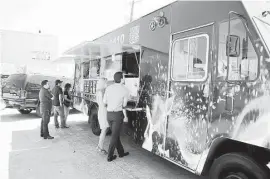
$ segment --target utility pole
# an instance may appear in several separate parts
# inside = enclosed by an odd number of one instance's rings
[[[135,1],[133,0],[132,0],[131,5],[130,19],[130,22],[132,22],[133,18],[133,14]]]
[[[143,1],[141,0],[136,0],[138,1],[132,0],[131,5],[130,19],[130,22],[132,22],[133,18],[134,7],[135,3]]]

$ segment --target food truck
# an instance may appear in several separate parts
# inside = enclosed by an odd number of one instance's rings
[[[101,77],[106,77],[109,83],[113,83],[113,74],[118,71],[123,71],[125,78],[125,85],[130,91],[130,97],[127,108],[129,121],[128,125],[132,138],[145,149],[198,175],[209,175],[211,179],[269,179],[270,146],[270,57],[270,9],[258,2],[250,6],[240,1],[177,1],[157,10],[92,41],[86,41],[66,51],[58,60],[74,60],[75,64],[74,94],[75,98],[74,107],[87,114],[92,125],[93,132],[98,135],[100,131],[97,118],[98,105],[95,98],[97,80]]]

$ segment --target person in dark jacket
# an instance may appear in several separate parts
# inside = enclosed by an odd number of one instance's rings
[[[53,96],[49,91],[50,86],[49,88],[48,80],[43,80],[41,83],[42,88],[41,89],[39,93],[40,109],[42,115],[41,126],[41,132],[40,136],[44,138],[45,139],[54,139],[54,137],[50,136],[49,132],[48,125],[50,121],[50,118],[52,106],[52,100]]]
[[[54,110],[54,117],[55,127],[58,128],[59,128],[58,115],[60,116],[61,124],[61,128],[68,128],[65,124],[64,106],[63,105],[63,91],[61,85],[62,87],[62,81],[58,79],[58,80],[55,81],[55,86],[52,91],[54,96],[53,102]]]
[[[68,117],[71,105],[72,105],[71,103],[73,102],[71,98],[70,89],[71,89],[71,85],[72,84],[69,83],[65,84],[64,95],[64,116],[65,114],[64,126],[66,126],[67,117]]]

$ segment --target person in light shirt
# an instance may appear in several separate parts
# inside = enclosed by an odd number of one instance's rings
[[[105,154],[107,154],[107,151],[103,149],[104,144],[104,140],[109,126],[107,119],[107,111],[104,103],[103,100],[104,95],[106,87],[107,87],[107,82],[106,78],[101,78],[97,83],[97,89],[96,96],[97,102],[99,106],[98,111],[98,119],[101,131],[101,133],[99,137],[99,144],[98,142],[97,150]]]
[[[107,159],[109,163],[110,162],[118,157],[114,154],[115,147],[116,148],[120,158],[129,155],[129,152],[124,152],[124,149],[120,139],[121,124],[122,126],[123,122],[127,122],[127,119],[125,109],[129,95],[129,92],[127,88],[123,85],[124,83],[123,73],[121,72],[116,72],[114,75],[114,81],[115,83],[111,85],[106,88],[103,100],[104,103],[107,108],[107,119],[109,124],[112,131],[112,134],[108,151],[108,155]]]

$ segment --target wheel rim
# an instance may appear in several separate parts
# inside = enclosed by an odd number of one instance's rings
[[[241,173],[232,173],[228,174],[228,175],[223,178],[225,179],[249,179],[245,174]]]

